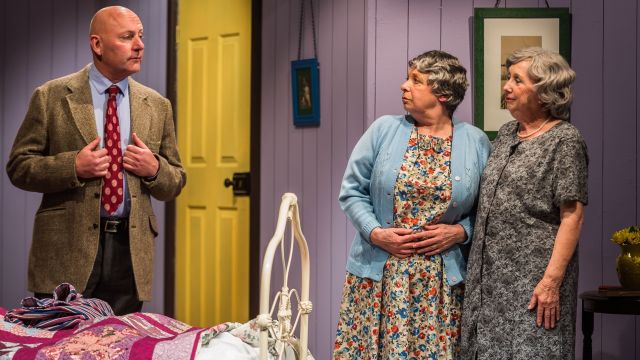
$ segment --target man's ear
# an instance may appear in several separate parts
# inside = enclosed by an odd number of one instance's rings
[[[90,38],[90,43],[91,49],[94,54],[99,57],[102,55],[101,46],[101,40],[99,36],[97,35],[91,35]]]
[[[443,96],[439,96],[438,99],[439,102],[444,103],[447,101],[447,97]]]

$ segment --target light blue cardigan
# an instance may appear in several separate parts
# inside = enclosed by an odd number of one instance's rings
[[[372,124],[357,143],[347,165],[339,196],[340,206],[354,226],[358,230],[352,244],[347,264],[347,271],[357,276],[378,281],[382,278],[383,267],[389,256],[388,252],[370,243],[370,232],[377,227],[393,227],[393,206],[395,185],[398,170],[401,166],[411,132],[414,127],[414,120],[409,116],[383,116]],[[441,223],[462,225],[467,233],[467,244],[472,237],[472,230],[480,178],[490,152],[490,143],[485,133],[472,125],[454,119],[451,161],[452,198],[449,207],[441,219]],[[446,276],[449,285],[454,285],[463,281],[466,274],[466,260],[459,245],[455,245],[442,254]]]

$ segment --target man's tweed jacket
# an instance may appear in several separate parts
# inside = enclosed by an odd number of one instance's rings
[[[16,137],[7,166],[7,172],[12,184],[23,190],[43,193],[42,202],[36,214],[29,260],[28,289],[33,292],[50,293],[62,282],[72,283],[80,292],[84,291],[97,254],[100,230],[100,203],[102,178],[79,180],[75,173],[75,159],[78,152],[98,136],[89,82],[89,65],[77,73],[49,81],[36,89],[31,99],[27,113]],[[153,270],[154,240],[158,230],[149,195],[165,202],[176,197],[186,183],[186,176],[178,154],[171,106],[169,101],[153,90],[144,86],[129,78],[131,128],[155,155],[160,164],[158,176],[151,182],[126,172],[131,204],[129,222],[130,248],[139,300],[150,301]]]

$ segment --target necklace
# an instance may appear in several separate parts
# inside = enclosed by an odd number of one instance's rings
[[[520,131],[517,132],[517,136],[521,139],[524,139],[532,136],[540,131],[551,119],[549,116],[536,130],[535,130],[531,132],[523,134],[520,134]]]

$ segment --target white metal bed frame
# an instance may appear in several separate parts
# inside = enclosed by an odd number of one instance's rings
[[[294,332],[299,322],[300,323],[298,354],[300,360],[306,360],[308,345],[308,317],[312,310],[312,304],[309,298],[310,259],[306,240],[301,230],[297,197],[292,193],[285,193],[282,198],[275,232],[268,245],[263,259],[261,279],[260,300],[260,313],[257,318],[257,323],[260,328],[260,360],[266,360],[268,353],[268,341],[269,333],[276,341],[276,351],[282,356],[284,348],[294,336]],[[279,246],[283,268],[283,286],[276,294],[270,308],[270,284],[272,267],[275,254]],[[301,259],[301,289],[300,293],[295,289],[288,289],[288,279],[294,245],[294,239],[298,246]],[[285,245],[284,238],[287,227],[290,223],[290,246],[288,252],[288,257],[285,258]],[[291,323],[292,317],[291,300],[292,296],[296,298],[298,306],[293,325]],[[277,322],[272,319],[276,305],[278,305]]]

